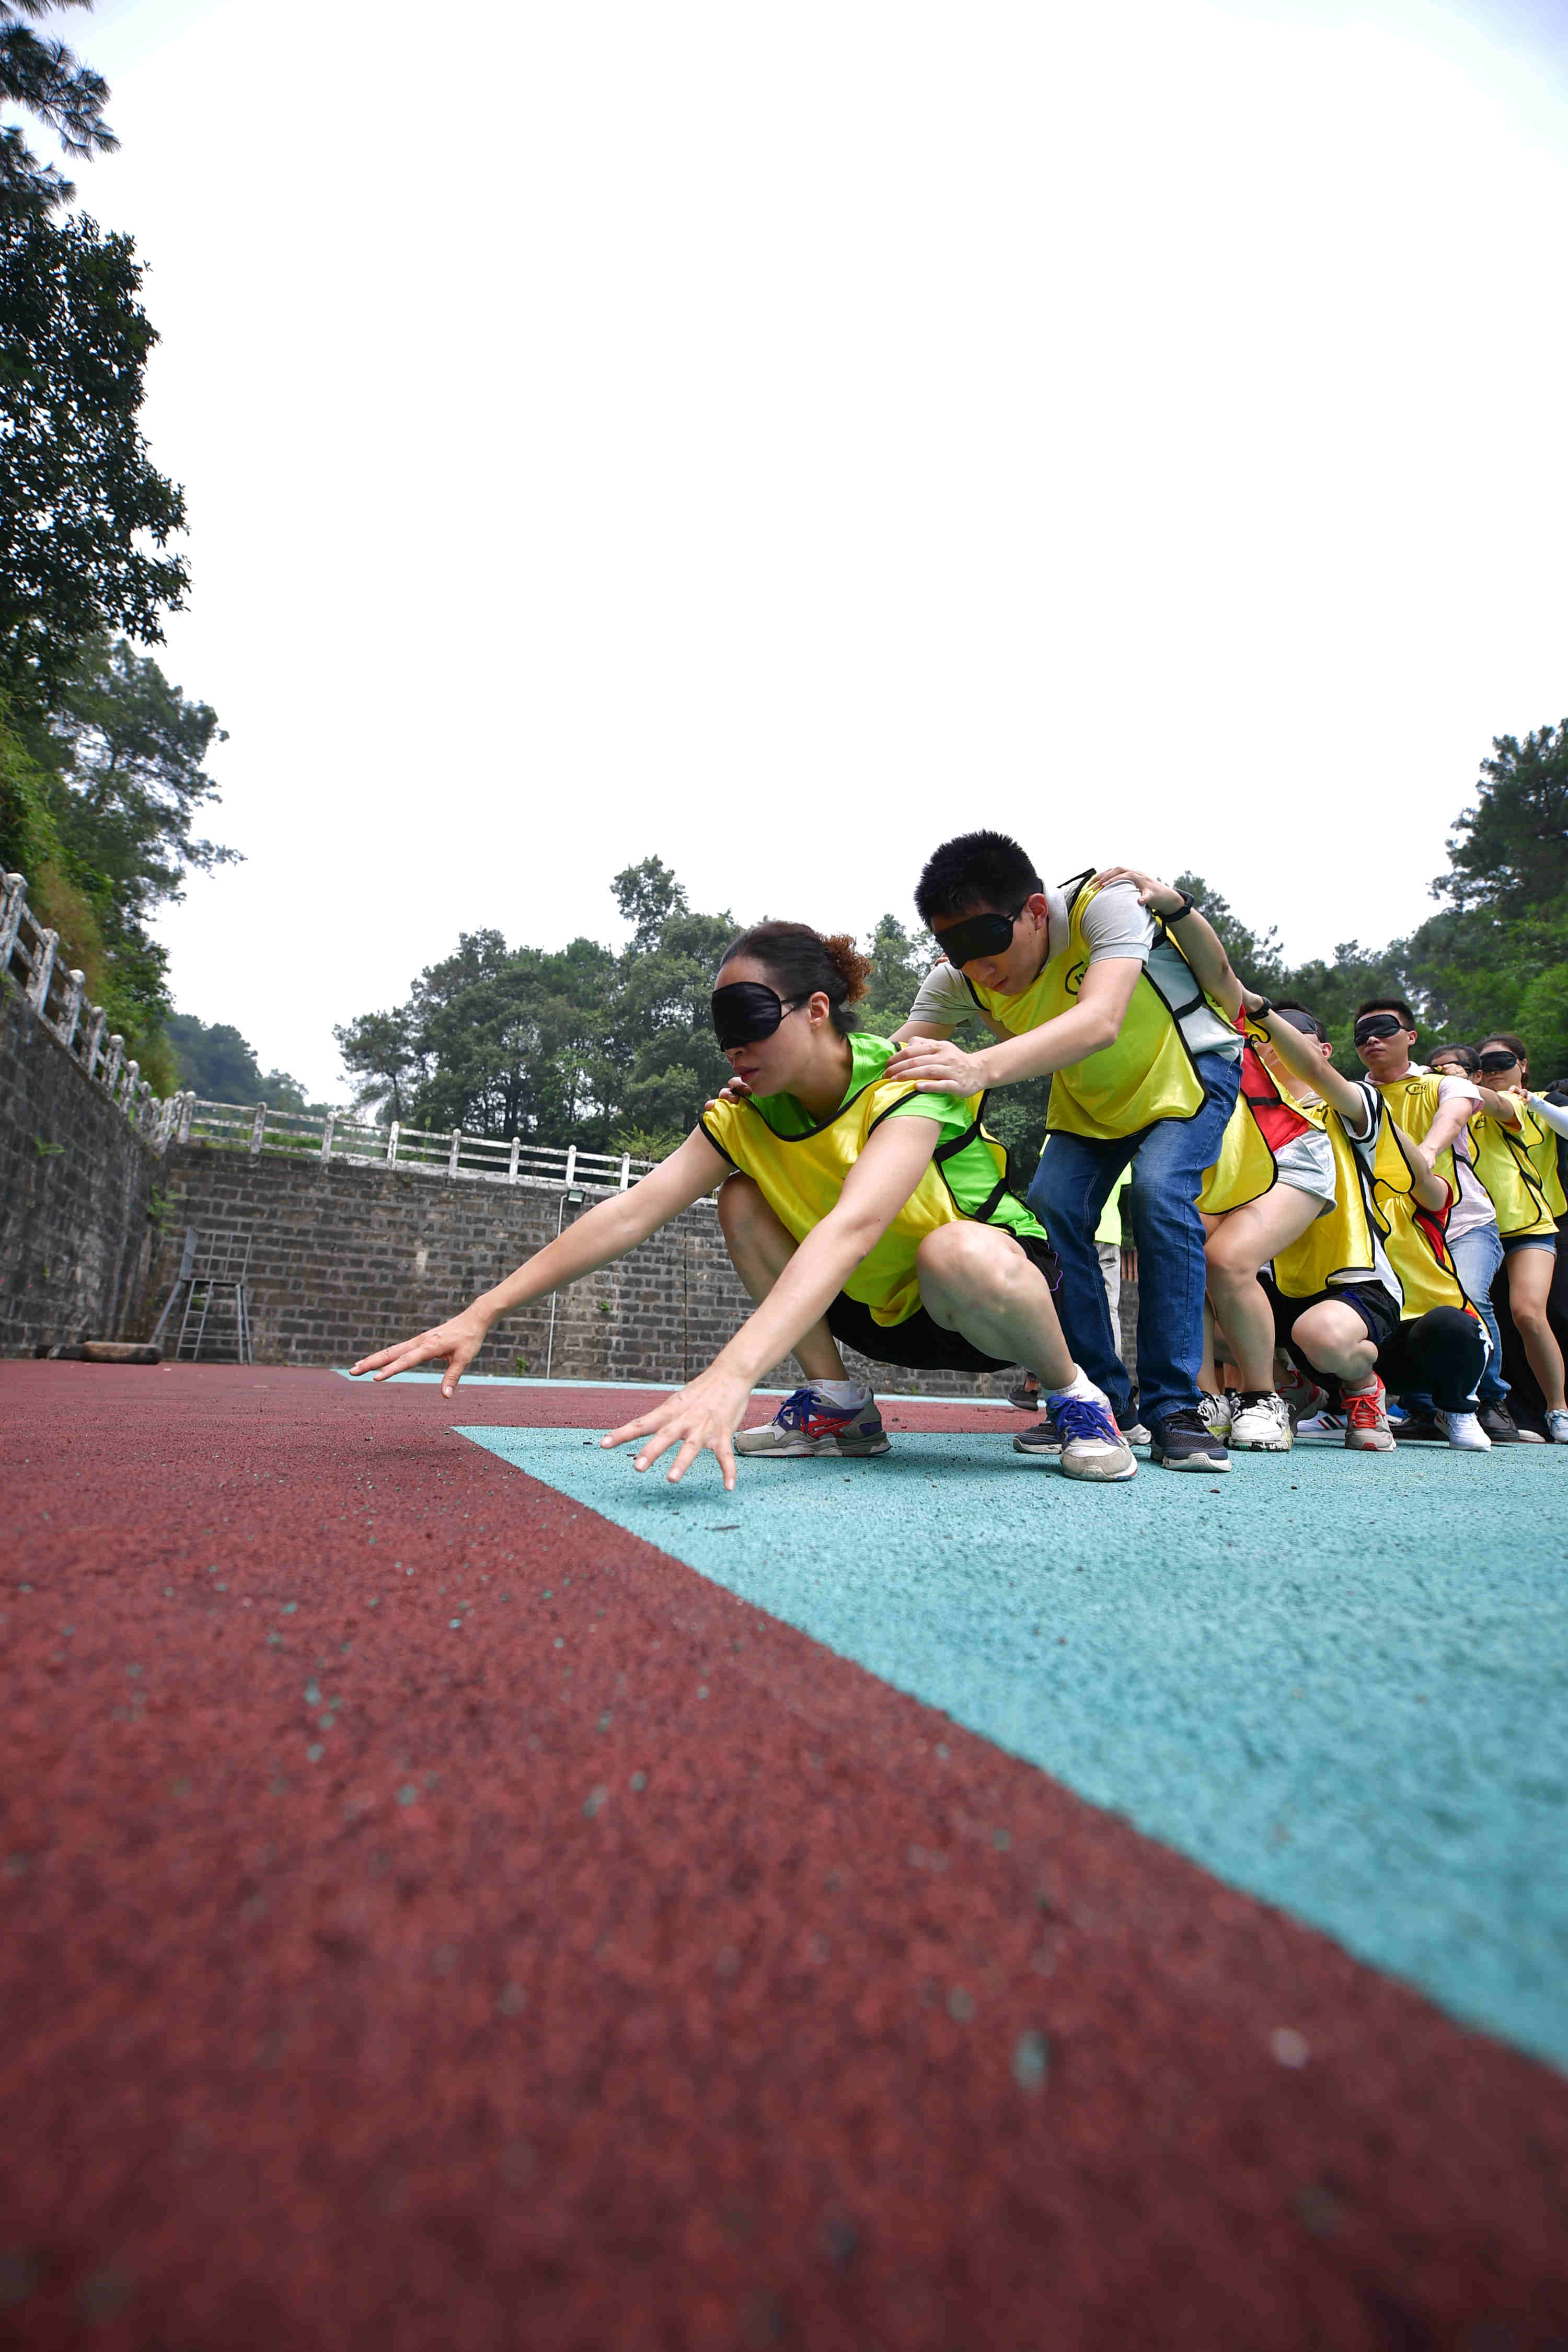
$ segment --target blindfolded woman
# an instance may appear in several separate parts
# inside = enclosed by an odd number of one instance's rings
[[[353,1370],[384,1379],[437,1360],[447,1363],[442,1393],[450,1395],[497,1318],[621,1256],[719,1187],[718,1213],[730,1255],[757,1307],[710,1366],[674,1396],[605,1436],[605,1447],[636,1442],[635,1467],[643,1472],[675,1447],[672,1482],[709,1449],[732,1488],[735,1454],[763,1459],[884,1454],[889,1444],[871,1392],[848,1376],[839,1342],[900,1367],[991,1372],[1019,1362],[1038,1374],[1062,1433],[1061,1470],[1073,1478],[1125,1481],[1137,1468],[1102,1394],[1075,1364],[1061,1335],[1049,1288],[1053,1262],[1040,1225],[1005,1185],[1005,1154],[981,1126],[982,1097],[923,1093],[898,1075],[899,1047],[855,1030],[851,1004],[864,993],[868,964],[847,937],[825,938],[803,925],[770,921],[742,933],[727,949],[711,999],[717,1038],[746,1095],[709,1104],[698,1129],[633,1189],[601,1202],[505,1280],[447,1323],[365,1358]],[[768,1426],[735,1436],[758,1377],[793,1351],[806,1379]]]

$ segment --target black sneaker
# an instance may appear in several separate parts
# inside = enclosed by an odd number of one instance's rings
[[[1218,1473],[1230,1471],[1230,1456],[1224,1441],[1214,1435],[1197,1408],[1184,1408],[1151,1422],[1151,1463],[1176,1470]]]
[[[1480,1427],[1494,1444],[1521,1443],[1521,1433],[1507,1407],[1500,1403],[1491,1403],[1479,1407],[1478,1417]]]
[[[1416,1442],[1447,1444],[1447,1433],[1433,1419],[1417,1412],[1410,1412],[1393,1425],[1398,1443]]]

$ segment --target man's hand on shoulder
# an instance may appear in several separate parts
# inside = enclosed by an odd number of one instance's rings
[[[1139,903],[1157,916],[1172,916],[1183,904],[1183,894],[1163,880],[1142,870],[1127,866],[1118,866],[1100,870],[1093,877],[1091,887],[1101,890],[1122,885],[1132,887],[1137,892]]]
[[[911,1082],[924,1091],[944,1092],[964,1097],[985,1088],[992,1081],[986,1070],[987,1055],[984,1053],[971,1054],[944,1040],[920,1037],[904,1045],[888,1063],[884,1076]]]

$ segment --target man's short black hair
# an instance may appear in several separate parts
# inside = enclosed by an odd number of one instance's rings
[[[1357,1023],[1365,1015],[1376,1013],[1391,1013],[1399,1016],[1402,1026],[1415,1032],[1419,1026],[1412,1008],[1402,1000],[1392,998],[1366,1000],[1357,1007],[1354,1018]]]
[[[1013,838],[994,831],[977,831],[941,844],[928,860],[916,887],[915,904],[922,920],[929,928],[982,907],[1013,913],[1030,897],[1042,891],[1044,885],[1026,852]]]
[[[1272,999],[1275,1010],[1280,1012],[1293,1011],[1301,1014],[1310,1025],[1310,1032],[1321,1044],[1331,1043],[1330,1032],[1319,1016],[1299,1000]]]

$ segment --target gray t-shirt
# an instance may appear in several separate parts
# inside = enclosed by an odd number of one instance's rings
[[[1099,890],[1084,913],[1082,929],[1089,950],[1089,961],[1137,957],[1169,1004],[1186,1005],[1196,991],[1186,962],[1157,929],[1153,918],[1140,905],[1136,888],[1128,882]],[[934,967],[921,985],[909,1017],[911,1022],[950,1028],[982,1016],[961,971],[943,961]],[[1191,1052],[1219,1052],[1234,1057],[1241,1052],[1241,1039],[1203,1003],[1183,1024]],[[1047,961],[1068,950],[1070,933],[1068,904],[1062,890],[1048,886],[1045,892],[1048,911]]]

